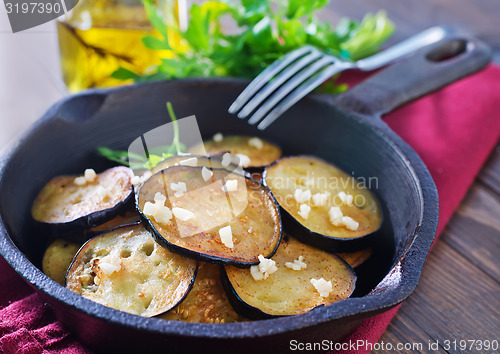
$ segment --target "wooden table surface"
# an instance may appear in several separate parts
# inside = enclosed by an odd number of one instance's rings
[[[397,343],[423,343],[425,352],[427,343],[439,341],[439,352],[465,352],[458,350],[445,350],[445,340],[500,340],[500,143],[490,157],[446,228],[426,262],[420,281],[414,293],[405,301],[379,342],[389,343],[395,347]],[[493,48],[495,62],[500,64],[500,0],[404,0],[400,1],[380,0],[333,0],[325,17],[334,21],[342,16],[361,18],[366,11],[386,10],[390,18],[396,23],[397,32],[391,40],[396,42],[430,26],[438,24],[446,24],[460,27],[486,42]]]
[[[473,339],[484,340],[500,339],[500,144],[492,154],[438,242],[425,264],[420,282],[414,294],[405,302],[379,342],[394,344],[436,341]],[[0,149],[13,141],[56,100],[66,94],[60,82],[57,41],[53,23],[14,35],[10,31],[5,12],[0,11],[0,120]],[[342,15],[359,19],[365,12],[386,9],[390,18],[397,24],[397,31],[390,42],[396,42],[435,24],[446,24],[459,26],[490,44],[494,50],[494,60],[500,64],[500,0],[408,0],[400,1],[378,0],[333,0],[321,17],[335,23]],[[446,352],[441,345],[440,351]]]

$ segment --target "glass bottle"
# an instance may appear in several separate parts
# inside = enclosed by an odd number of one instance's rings
[[[139,74],[146,72],[151,65],[160,64],[160,59],[173,55],[168,51],[150,50],[145,48],[141,40],[144,35],[155,34],[146,16],[143,4],[138,0],[80,0],[76,7],[61,21],[57,22],[63,79],[69,91],[74,92],[88,88],[113,86],[125,84],[131,82],[114,79],[110,76],[118,67],[123,67]],[[157,0],[156,5],[166,19],[174,15],[179,22],[185,20],[186,5],[183,0],[176,1],[170,0]],[[174,33],[169,33],[169,40],[174,49],[177,39]]]

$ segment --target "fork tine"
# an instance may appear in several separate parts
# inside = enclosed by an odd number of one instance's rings
[[[321,69],[325,66],[333,63],[338,60],[332,57],[327,56],[322,58],[305,69],[297,75],[291,79],[284,85],[279,89],[252,115],[248,122],[250,124],[254,124],[261,120],[267,113],[287,95],[315,73]]]
[[[333,66],[326,69],[317,75],[310,78],[297,87],[295,90],[282,101],[261,121],[257,127],[260,130],[264,130],[280,116],[292,106],[306,95],[316,88],[331,77],[343,69],[337,66]]]
[[[254,79],[245,89],[232,104],[228,110],[229,113],[234,113],[240,110],[247,101],[254,95],[256,91],[263,87],[267,82],[284,68],[294,61],[312,51],[317,50],[311,46],[305,46],[287,54],[274,62]]]
[[[237,118],[245,118],[271,94],[280,86],[284,83],[290,78],[298,72],[319,58],[324,55],[320,52],[316,50],[303,57],[299,60],[288,67],[284,69],[271,81],[262,89],[258,91],[254,97],[250,99],[239,113]]]

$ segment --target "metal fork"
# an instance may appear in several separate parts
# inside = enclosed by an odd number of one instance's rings
[[[252,125],[259,122],[258,129],[262,130],[266,128],[288,109],[306,95],[332,76],[347,69],[358,69],[364,71],[369,71],[385,66],[411,54],[419,49],[443,39],[449,32],[446,27],[436,26],[428,29],[397,44],[379,53],[355,62],[347,61],[340,58],[322,53],[317,49],[308,45],[291,52],[274,62],[253,80],[230,106],[228,112],[232,114],[240,111],[237,116],[242,119],[248,117],[254,110],[255,112],[247,122]]]

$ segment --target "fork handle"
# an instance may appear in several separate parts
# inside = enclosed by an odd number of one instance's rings
[[[430,28],[411,37],[374,55],[360,60],[355,63],[355,67],[363,71],[368,71],[380,68],[403,58],[428,45],[439,41],[451,33],[451,29],[444,26],[436,26]]]
[[[366,116],[379,117],[402,105],[443,87],[475,72],[485,67],[491,59],[491,51],[489,47],[479,40],[471,37],[453,35],[437,43],[419,51],[412,56],[382,70],[344,93],[333,98],[333,103],[345,110],[357,112]]]

